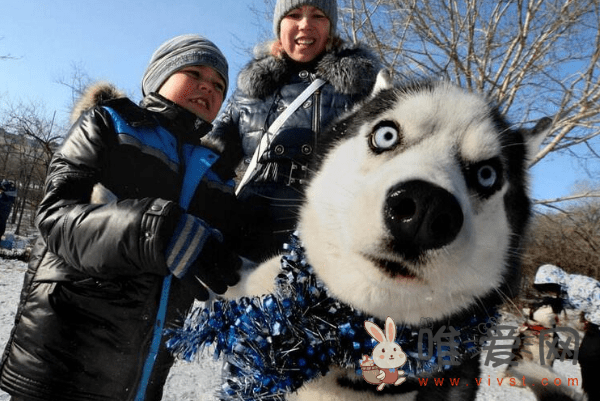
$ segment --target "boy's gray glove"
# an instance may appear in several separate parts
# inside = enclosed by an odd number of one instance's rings
[[[179,220],[165,254],[168,268],[175,277],[181,280],[195,298],[201,301],[209,300],[209,289],[218,294],[222,294],[226,292],[228,286],[234,286],[240,279],[239,272],[242,265],[242,261],[239,256],[224,245],[222,234],[217,230],[210,227],[203,220],[188,214],[182,214]]]

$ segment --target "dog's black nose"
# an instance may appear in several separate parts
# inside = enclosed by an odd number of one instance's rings
[[[408,259],[417,259],[424,251],[441,248],[454,240],[460,231],[463,224],[464,218],[460,205],[454,196],[443,188],[421,180],[415,180],[396,185],[389,191],[384,209],[385,224],[393,236],[393,250]]]

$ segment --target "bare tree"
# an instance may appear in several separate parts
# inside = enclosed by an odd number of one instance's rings
[[[71,62],[71,70],[68,76],[61,76],[56,79],[55,82],[64,86],[65,86],[71,90],[71,102],[70,107],[72,108],[88,86],[93,82],[93,79],[90,77],[81,63]]]
[[[350,40],[366,42],[378,53],[386,66],[402,79],[442,77],[453,81],[464,87],[488,94],[492,100],[499,104],[503,112],[517,120],[527,123],[549,115],[554,117],[553,128],[542,149],[534,158],[533,165],[552,152],[566,152],[582,160],[589,157],[596,162],[600,159],[600,61],[600,0],[507,0],[495,2],[483,0],[341,0],[341,29]],[[540,201],[545,205],[565,200],[565,198]],[[575,199],[590,194],[583,193],[574,195]]]
[[[66,126],[69,122],[56,121],[56,111],[49,116],[41,102],[20,102],[13,105],[7,102],[2,104],[3,108],[3,114],[0,119],[0,165],[3,177],[14,180],[18,188],[18,196],[15,202],[12,215],[12,223],[16,225],[15,234],[19,234],[23,220],[28,214],[31,218],[30,223],[33,223],[34,212],[42,198],[46,172],[54,152],[62,141],[63,135],[68,131]],[[71,102],[74,104],[92,80],[82,67],[76,63],[72,63],[70,75],[66,78],[58,78],[56,82],[71,89],[72,97]]]
[[[533,278],[538,267],[543,264],[550,263],[560,266],[569,272],[586,275],[600,279],[600,267],[597,262],[600,255],[600,199],[587,198],[569,204],[567,208],[561,209],[553,205],[554,213],[536,214],[530,236],[524,263],[524,275]]]
[[[5,167],[5,177],[14,180],[18,188],[18,196],[15,202],[12,221],[17,220],[15,233],[18,234],[21,227],[22,220],[27,211],[35,210],[41,198],[45,175],[53,153],[61,140],[64,129],[55,123],[55,112],[51,117],[47,117],[43,107],[33,103],[20,103],[16,105],[9,105],[5,112],[4,125],[5,133],[3,143],[6,153],[6,158],[2,160]]]

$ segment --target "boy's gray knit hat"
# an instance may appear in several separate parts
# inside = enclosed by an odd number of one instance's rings
[[[228,80],[228,64],[226,58],[215,44],[209,40],[199,35],[189,34],[175,37],[165,42],[153,53],[142,80],[142,92],[144,96],[152,92],[156,92],[169,77],[175,72],[183,68],[190,66],[205,66],[210,67],[217,71],[222,77],[225,83],[225,89],[224,94],[227,94]]]
[[[310,1],[302,0],[278,0],[275,6],[273,22],[273,29],[275,34],[279,39],[280,31],[280,24],[282,19],[292,10],[304,6],[312,6],[318,8],[326,15],[330,22],[332,36],[334,35],[336,28],[338,15],[337,4],[337,0],[314,0]]]

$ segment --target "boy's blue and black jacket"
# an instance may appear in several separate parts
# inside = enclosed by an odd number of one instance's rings
[[[173,360],[155,334],[180,320],[193,302],[192,298],[169,273],[165,260],[165,247],[173,235],[177,221],[185,210],[223,233],[226,240],[232,237],[237,223],[232,169],[221,164],[218,153],[200,144],[200,139],[212,127],[184,109],[156,94],[149,94],[138,107],[126,98],[108,100],[85,111],[74,125],[61,149],[54,156],[48,170],[45,195],[40,205],[36,221],[41,235],[34,249],[26,275],[14,328],[2,358],[0,377],[0,385],[3,390],[30,400],[160,400],[164,382]],[[90,204],[91,191],[99,183],[112,192],[119,200],[103,204]],[[154,343],[157,353],[150,352]]]

